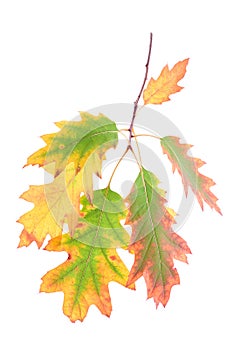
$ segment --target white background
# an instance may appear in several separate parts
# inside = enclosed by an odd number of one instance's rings
[[[8,0],[0,2],[0,41],[1,157],[1,180],[0,313],[1,330],[0,347],[5,350],[14,349],[106,349],[156,348],[165,350],[241,349],[240,330],[240,156],[240,87],[241,69],[240,34],[241,30],[239,1],[171,1],[109,1],[103,0],[75,1],[27,0],[15,1]],[[182,92],[172,97],[172,101],[155,108],[171,119],[181,129],[189,143],[195,144],[194,154],[208,162],[202,170],[218,183],[213,190],[218,197],[224,216],[220,216],[206,207],[204,214],[196,204],[189,220],[179,233],[188,241],[193,253],[189,260],[189,265],[177,264],[181,278],[181,285],[173,288],[170,302],[164,310],[161,305],[157,311],[152,300],[146,301],[146,293],[143,279],[137,282],[137,292],[129,291],[115,284],[110,285],[114,311],[110,319],[103,316],[92,306],[84,323],[72,323],[61,312],[63,297],[61,293],[38,294],[40,278],[45,272],[64,260],[65,255],[38,251],[34,244],[27,249],[16,250],[21,226],[14,221],[31,206],[17,198],[31,184],[43,182],[41,171],[34,168],[22,169],[28,155],[43,144],[38,136],[55,130],[54,121],[73,118],[78,110],[87,110],[102,104],[134,101],[143,79],[150,30],[154,35],[150,74],[157,77],[162,67],[167,63],[171,66],[180,60],[190,56],[190,61]]]

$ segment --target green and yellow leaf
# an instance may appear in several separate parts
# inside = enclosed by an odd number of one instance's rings
[[[130,241],[130,236],[120,223],[120,221],[126,218],[126,210],[123,198],[117,193],[113,191],[108,187],[107,188],[94,191],[93,205],[91,205],[85,196],[81,198],[81,206],[82,204],[81,214],[73,238],[74,238],[86,244],[98,247],[113,248],[121,247],[126,248]]]
[[[42,138],[45,142],[46,146],[37,151],[28,158],[26,166],[29,165],[38,165],[41,167],[45,167],[53,162],[54,168],[53,173],[56,178],[66,167],[69,163],[74,163],[76,174],[82,170],[83,184],[85,193],[91,202],[93,197],[92,182],[92,178],[93,174],[100,176],[101,172],[102,161],[105,159],[105,155],[108,150],[113,147],[116,147],[118,140],[118,131],[115,123],[103,115],[94,116],[86,112],[80,112],[81,120],[68,122],[64,121],[55,124],[60,128],[59,132],[42,136]]]
[[[187,195],[189,186],[191,188],[197,199],[202,209],[203,209],[203,202],[206,202],[210,207],[215,209],[219,213],[221,214],[221,211],[216,202],[217,202],[218,198],[210,191],[210,187],[216,184],[212,179],[201,174],[198,170],[205,162],[198,158],[190,157],[187,153],[192,146],[188,144],[184,144],[180,143],[180,138],[172,136],[168,136],[161,139],[161,144],[164,154],[166,154],[172,165],[173,173],[176,169],[181,176],[186,195]]]
[[[45,249],[49,251],[63,251],[67,252],[69,256],[67,261],[47,273],[42,279],[41,292],[56,292],[60,291],[64,292],[64,301],[63,310],[73,323],[78,320],[83,321],[91,305],[95,305],[105,316],[110,316],[112,308],[109,292],[108,283],[114,281],[126,287],[129,272],[116,251],[116,247],[125,246],[129,243],[129,235],[121,225],[120,221],[124,217],[125,206],[122,198],[116,193],[107,188],[107,189],[95,191],[94,195],[93,208],[85,196],[82,200],[83,209],[82,212],[83,217],[79,218],[79,224],[72,238],[67,234],[55,238],[50,241]],[[129,288],[134,289],[134,284],[130,283]]]

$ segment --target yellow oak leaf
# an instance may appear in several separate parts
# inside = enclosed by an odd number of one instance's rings
[[[178,92],[183,88],[176,84],[183,78],[186,72],[186,67],[188,63],[189,59],[185,59],[185,60],[177,62],[171,70],[169,68],[167,64],[162,71],[157,80],[151,78],[143,94],[144,104],[161,104],[166,101],[170,100],[169,96],[174,93]]]
[[[80,194],[83,190],[82,181],[82,171],[76,177],[74,165],[72,162],[62,173],[55,178],[53,182],[45,185],[30,186],[29,190],[23,193],[20,198],[24,199],[34,204],[34,208],[20,217],[21,218],[17,221],[25,226],[20,236],[19,247],[30,245],[34,240],[36,242],[38,247],[40,248],[48,234],[52,237],[59,236],[62,232],[64,223],[67,223],[70,231],[73,232],[78,223],[80,204]]]

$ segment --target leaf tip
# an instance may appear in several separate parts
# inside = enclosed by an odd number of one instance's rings
[[[219,206],[216,204],[216,207],[214,208],[218,214],[219,213],[222,217],[223,215],[223,214]]]
[[[134,281],[133,283],[133,278],[130,278],[130,274],[128,278],[128,279],[125,285],[125,287],[132,290],[136,290],[136,287]]]

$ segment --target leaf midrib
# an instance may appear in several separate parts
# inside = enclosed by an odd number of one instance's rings
[[[142,166],[140,170],[141,174],[142,180],[145,193],[146,203],[148,210],[148,214],[151,222],[153,235],[158,250],[158,254],[160,258],[160,262],[159,263],[161,271],[162,279],[163,280],[164,280],[163,275],[162,259],[162,255],[160,246],[158,242],[156,230],[154,226],[150,209],[150,204],[148,198],[146,185],[144,177],[143,169]],[[146,255],[147,253],[147,252],[150,248],[151,244],[149,244],[147,251],[146,249]]]
[[[79,296],[81,287],[81,283],[85,276],[88,268],[91,263],[91,257],[95,248],[94,245],[95,242],[98,236],[100,228],[100,224],[103,216],[108,193],[110,189],[110,187],[107,187],[105,193],[103,204],[98,222],[98,228],[95,236],[92,241],[92,246],[91,244],[89,254],[88,256],[85,263],[85,267],[83,270],[82,275],[79,281],[77,290],[75,294],[75,299],[74,297],[73,305],[71,309],[71,315],[73,311],[75,306],[78,301]],[[110,262],[107,258],[102,247],[100,247],[101,250],[107,262],[110,266],[118,275],[122,277],[118,270],[112,267],[110,263]],[[94,283],[97,291],[99,290],[98,286]],[[101,302],[102,302],[99,294],[98,293]]]

